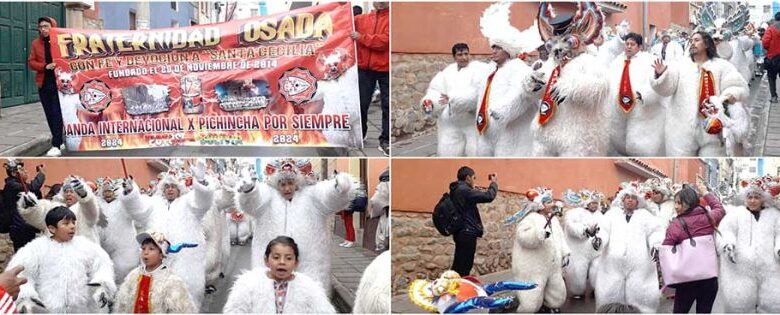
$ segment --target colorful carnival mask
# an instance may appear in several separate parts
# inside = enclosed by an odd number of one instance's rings
[[[419,307],[429,312],[450,313],[462,313],[477,309],[494,309],[503,307],[511,303],[514,297],[492,297],[493,293],[512,290],[528,290],[536,288],[537,284],[513,281],[504,281],[483,285],[475,278],[471,277],[462,278],[455,272],[450,270],[442,273],[441,277],[433,281],[427,280],[414,280],[409,287],[409,296],[412,302]]]

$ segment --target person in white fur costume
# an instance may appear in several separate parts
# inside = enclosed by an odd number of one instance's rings
[[[464,156],[476,156],[477,132],[474,126],[477,99],[478,95],[476,83],[488,74],[487,64],[479,61],[471,61],[469,54],[469,47],[464,43],[457,43],[452,48],[452,53],[455,63],[449,65],[443,70],[435,75],[430,83],[426,95],[420,100],[423,111],[437,117],[437,125],[438,140],[437,145],[437,155],[445,157]]]
[[[375,242],[376,246],[375,251],[385,250],[390,248],[390,233],[389,210],[390,179],[389,170],[385,170],[379,177],[380,182],[377,186],[374,194],[369,201],[369,218],[379,217],[379,221],[377,224],[377,228],[375,238]]]
[[[39,200],[34,193],[30,192],[23,193],[18,202],[19,213],[27,223],[41,231],[47,231],[45,220],[46,214],[55,207],[65,205],[76,215],[77,235],[83,236],[99,245],[100,241],[97,224],[100,217],[100,210],[97,199],[91,189],[88,188],[84,180],[75,177],[66,178],[59,194],[55,196],[53,201],[44,199]]]
[[[230,241],[228,220],[226,214],[236,207],[234,206],[235,196],[235,186],[239,177],[234,173],[228,172],[220,176],[220,186],[215,193],[213,206],[206,213],[202,220],[202,224],[205,235],[206,257],[206,293],[212,293],[216,291],[216,283],[219,279],[224,277],[224,270],[230,255]]]
[[[722,300],[726,313],[780,313],[780,211],[776,206],[777,198],[773,199],[780,191],[780,185],[775,178],[766,177],[742,182],[743,189],[740,193],[740,200],[745,203],[738,207],[732,207],[726,214],[719,226],[721,236],[718,245],[721,253],[719,283],[721,289],[718,294]]]
[[[172,244],[198,245],[171,258],[169,263],[170,267],[186,284],[197,310],[201,305],[205,291],[206,267],[206,249],[204,231],[201,223],[206,212],[211,208],[214,198],[214,180],[206,175],[206,166],[204,161],[198,161],[190,168],[193,178],[191,192],[175,170],[168,171],[159,182],[154,196],[147,198],[141,196],[138,187],[131,180],[125,191],[126,197],[124,201],[126,208],[140,230],[153,230],[162,232]]]
[[[682,47],[675,41],[674,41],[669,33],[663,33],[661,37],[661,41],[656,44],[651,48],[651,52],[654,57],[656,57],[652,59],[662,59],[660,60],[671,62],[685,57],[685,53]]]
[[[614,303],[628,304],[637,307],[642,313],[655,313],[660,303],[660,294],[656,264],[658,249],[664,239],[665,233],[661,220],[648,211],[644,197],[640,192],[639,182],[621,183],[622,188],[599,224],[599,229],[592,241],[593,247],[601,252],[597,269],[595,293],[597,309],[603,305]]]
[[[391,292],[391,255],[390,251],[386,251],[379,255],[368,265],[364,271],[355,294],[354,306],[352,310],[354,314],[386,314],[390,312],[391,304],[391,300],[389,292]]]
[[[563,277],[563,270],[569,263],[570,250],[565,241],[565,236],[558,219],[552,211],[554,206],[552,191],[544,188],[537,188],[526,193],[528,202],[524,208],[506,220],[507,225],[518,221],[512,249],[512,279],[525,281],[537,284],[537,289],[516,291],[519,304],[517,312],[526,313],[540,312],[544,313],[559,312],[566,299],[566,287]]]
[[[476,105],[477,155],[482,156],[530,156],[532,152],[530,125],[534,115],[534,106],[543,84],[541,72],[535,72],[516,56],[529,52],[544,44],[539,37],[536,24],[521,32],[509,24],[509,16],[510,2],[500,2],[487,7],[480,20],[481,33],[487,38],[492,49],[491,61],[487,72],[480,76],[477,90],[478,96]]]
[[[24,270],[19,276],[28,278],[28,282],[20,287],[20,291],[16,300],[17,309],[23,312],[42,311],[53,313],[94,313],[99,312],[110,303],[115,292],[114,273],[111,260],[106,252],[95,242],[77,234],[78,218],[72,211],[63,206],[57,206],[47,213],[44,220],[48,232],[51,236],[40,236],[23,247],[13,256],[7,267],[11,269],[17,266],[23,266]]]
[[[576,206],[565,213],[565,224],[564,229],[566,236],[566,241],[571,250],[570,264],[564,270],[564,276],[569,294],[575,299],[582,299],[588,287],[595,288],[595,274],[597,267],[597,258],[599,254],[593,247],[591,241],[599,229],[598,222],[603,216],[599,208],[603,195],[583,189],[578,194],[570,190],[564,194],[564,200],[568,203]]]
[[[648,53],[642,51],[643,37],[636,33],[630,33],[625,36],[625,51],[609,64],[610,82],[610,96],[606,105],[610,115],[610,140],[613,150],[621,155],[634,156],[662,156],[664,151],[664,124],[666,117],[666,110],[663,98],[654,91],[650,85],[650,77],[649,73],[655,58]]]
[[[231,289],[226,303],[223,309],[223,313],[290,313],[294,314],[309,313],[336,313],[335,308],[331,304],[325,290],[317,280],[298,270],[302,259],[298,245],[292,238],[285,236],[279,236],[267,243],[264,255],[264,266],[255,268],[240,275]]]
[[[655,78],[651,80],[651,85],[658,94],[671,97],[665,125],[665,148],[667,156],[720,156],[737,154],[739,150],[735,145],[741,143],[743,147],[749,128],[749,119],[742,103],[750,98],[747,84],[733,65],[724,59],[718,58],[712,37],[705,32],[698,32],[693,35],[690,51],[691,58],[684,58],[668,66],[658,61],[654,62]]]
[[[255,180],[244,177],[237,193],[237,205],[240,210],[255,218],[252,245],[252,268],[262,266],[262,250],[274,238],[280,235],[290,236],[297,240],[302,253],[298,270],[308,275],[321,284],[325,290],[330,291],[331,240],[332,230],[328,222],[335,213],[347,207],[356,194],[359,186],[354,178],[346,173],[338,173],[334,179],[311,183],[312,166],[309,160],[278,159],[270,162],[265,169],[265,182],[259,183]]]
[[[139,251],[135,241],[135,230],[133,221],[123,206],[122,202],[116,195],[121,192],[122,186],[122,180],[113,180],[109,178],[101,178],[96,181],[98,186],[98,191],[102,198],[99,198],[101,213],[105,215],[106,221],[106,226],[99,228],[100,240],[100,244],[106,251],[113,261],[115,274],[115,279],[117,284],[121,284],[125,277],[136,265],[136,258],[138,257]]]
[[[234,209],[227,214],[227,216],[229,229],[230,245],[235,245],[244,246],[252,235],[253,225],[253,219],[237,209]]]
[[[672,188],[672,181],[668,178],[651,178],[646,181],[644,186],[647,192],[650,197],[648,203],[648,210],[660,218],[665,226],[678,215],[677,214],[675,209],[674,194]]]
[[[609,95],[609,81],[605,66],[593,55],[586,53],[586,48],[600,33],[604,18],[602,12],[595,2],[579,2],[575,13],[564,13],[556,14],[551,3],[542,2],[537,17],[542,38],[545,42],[551,57],[542,68],[547,79],[537,113],[532,123],[534,156],[607,156],[609,141],[609,128],[594,128],[594,126],[607,126],[609,117],[605,108]]]
[[[114,311],[118,313],[193,313],[197,312],[187,290],[185,283],[163,262],[170,254],[170,244],[163,234],[153,231],[138,234],[136,240],[142,246],[140,258],[142,264],[127,275],[117,293]]]

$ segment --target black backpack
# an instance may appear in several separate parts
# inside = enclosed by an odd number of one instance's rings
[[[463,228],[464,222],[462,214],[456,204],[452,199],[449,193],[444,193],[439,201],[435,206],[432,218],[434,225],[440,234],[444,236],[449,236],[457,232]]]

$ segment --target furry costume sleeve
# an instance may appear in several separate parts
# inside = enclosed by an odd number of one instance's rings
[[[653,248],[661,245],[665,237],[665,232],[664,225],[661,220],[661,219],[656,216],[646,212],[647,222],[648,220],[647,231],[647,240],[648,248]]]
[[[421,108],[423,103],[426,100],[430,100],[433,104],[433,115],[437,116],[440,115],[444,108],[443,104],[439,104],[439,100],[442,94],[446,93],[446,88],[444,79],[446,68],[445,69],[437,73],[430,82],[426,93],[420,101]]]
[[[336,175],[334,179],[319,182],[312,187],[314,191],[314,200],[322,205],[316,208],[324,215],[328,215],[333,214],[349,206],[349,204],[354,198],[360,185],[356,181],[354,177],[347,173],[343,172]]]
[[[20,286],[20,289],[17,300],[16,298],[17,303],[26,299],[33,299],[41,300],[36,290],[37,282],[39,278],[39,263],[36,254],[46,250],[45,246],[41,246],[47,241],[46,237],[41,236],[25,245],[15,254],[12,257],[5,270],[9,270],[19,265],[24,266],[25,270],[20,273],[19,276],[27,278],[27,283]]]
[[[453,114],[474,113],[478,108],[474,105],[477,103],[479,96],[479,84],[480,80],[486,78],[491,72],[490,66],[484,63],[477,61],[473,61],[467,66],[471,74],[470,81],[470,88],[466,89],[457,89],[449,91],[449,102],[450,110]]]
[[[88,265],[88,274],[90,278],[89,283],[99,283],[106,291],[111,296],[113,296],[117,289],[114,280],[114,275],[113,262],[105,251],[96,243],[89,241],[83,241],[80,245],[89,247],[89,249],[93,254],[93,258],[89,267]]]
[[[535,249],[541,247],[546,238],[544,226],[545,226],[546,222],[542,215],[535,213],[530,213],[525,218],[520,221],[516,230],[516,242],[523,248]]]
[[[262,183],[255,183],[254,187],[251,191],[244,193],[236,193],[235,198],[236,202],[235,202],[240,211],[244,212],[249,215],[255,217],[259,217],[262,210],[266,208],[275,196],[279,195],[278,191],[269,185],[261,182]]]
[[[531,68],[526,65],[523,61],[515,58],[505,62],[503,71],[507,71],[512,74],[509,77],[509,83],[510,89],[513,93],[506,95],[502,95],[497,98],[493,98],[489,107],[490,115],[493,119],[493,123],[498,125],[498,130],[503,130],[509,123],[514,121],[523,113],[527,111],[532,102],[523,101],[524,97],[531,93],[530,88],[526,83],[529,80],[532,73]]]
[[[97,223],[99,218],[100,212],[96,198],[94,194],[90,189],[86,189],[87,195],[83,198],[79,198],[79,203],[81,211],[82,218],[88,226],[94,227]]]
[[[719,252],[722,251],[723,247],[729,244],[737,245],[737,236],[736,234],[738,230],[738,217],[742,211],[742,206],[726,214],[723,219],[720,223],[718,227],[720,232],[719,236],[715,239],[719,241],[718,248]]]
[[[135,295],[132,291],[138,281],[138,277],[140,273],[140,267],[137,267],[127,274],[120,286],[117,292],[115,300],[115,305],[113,309],[115,313],[132,313],[134,303]]]
[[[45,216],[49,211],[58,206],[65,206],[63,204],[45,199],[39,199],[36,205],[31,207],[24,207],[24,198],[19,198],[17,204],[19,213],[26,223],[41,231],[48,231],[45,222]],[[32,193],[26,193],[33,195]]]
[[[619,209],[611,208],[599,221],[599,230],[596,235],[596,237],[600,238],[602,242],[600,248],[596,251],[603,251],[609,243],[611,231],[611,213],[609,212],[616,211],[623,211]]]
[[[195,216],[198,221],[202,220],[206,213],[211,207],[214,201],[214,190],[215,182],[212,178],[208,177],[206,179],[208,185],[204,185],[193,179],[192,192],[186,196],[189,208]]]
[[[129,194],[120,196],[119,198],[123,207],[138,226],[146,228],[150,227],[153,208],[150,200],[144,200],[144,197],[140,195],[140,190],[137,184],[133,183],[133,189]]]
[[[730,95],[735,97],[737,102],[744,102],[749,100],[749,89],[745,80],[734,65],[725,60],[717,59],[717,66],[721,69],[722,73],[719,84],[720,91],[719,95]]]
[[[164,299],[166,308],[163,312],[170,313],[198,313],[194,303],[188,293],[187,285],[171,271],[170,277],[176,277],[174,278],[168,278],[166,282],[168,285],[165,289],[166,295],[158,297]]]
[[[585,234],[585,230],[590,227],[586,223],[586,218],[583,212],[588,210],[581,208],[577,208],[570,211],[571,215],[566,219],[566,223],[564,228],[566,233],[570,236],[574,238],[583,240],[587,238]]]
[[[667,97],[672,95],[675,93],[678,86],[679,76],[679,63],[674,63],[669,65],[668,65],[666,70],[659,77],[655,78],[655,71],[648,71],[648,75],[651,75],[650,85],[659,95]]]
[[[558,235],[557,239],[560,241],[559,247],[563,256],[569,255],[571,252],[571,250],[567,243],[565,239],[563,230],[561,226],[560,222],[557,217],[553,217],[551,222],[552,228],[552,233]]]

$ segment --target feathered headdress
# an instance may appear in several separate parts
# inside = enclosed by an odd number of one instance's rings
[[[527,214],[531,212],[538,211],[544,208],[544,203],[548,201],[553,201],[553,191],[544,187],[538,187],[527,191],[525,195],[528,201],[522,209],[506,219],[505,220],[505,225],[510,225],[523,219]]]
[[[480,21],[480,26],[483,36],[487,38],[491,46],[496,46],[500,47],[509,53],[510,58],[514,58],[523,53],[534,51],[540,46],[544,44],[539,35],[538,27],[536,23],[524,31],[520,31],[510,24],[510,10],[511,2],[501,1],[490,6],[484,11]]]
[[[660,178],[654,177],[656,178],[651,178],[645,181],[645,185],[644,186],[651,195],[649,196],[652,197],[652,192],[657,191],[664,195],[664,200],[671,199],[673,197],[672,188],[672,183],[671,179],[667,178]]]
[[[698,30],[704,31],[710,34],[715,39],[720,39],[726,41],[730,41],[732,36],[741,33],[749,21],[749,9],[744,5],[740,4],[734,12],[727,18],[721,18],[717,12],[717,2],[706,2],[699,12],[698,17]]]
[[[574,35],[580,36],[585,45],[589,45],[599,36],[604,23],[604,15],[596,2],[578,2],[576,11],[570,22],[562,26],[557,23],[552,22],[557,16],[551,2],[541,2],[537,16],[537,21],[539,25],[540,37],[545,41],[557,36]]]
[[[638,199],[638,204],[637,209],[647,209],[645,195],[642,191],[646,190],[640,182],[636,181],[632,181],[630,182],[624,182],[620,184],[620,189],[616,197],[613,201],[611,206],[622,209],[623,207],[623,199],[627,196],[634,196]]]

